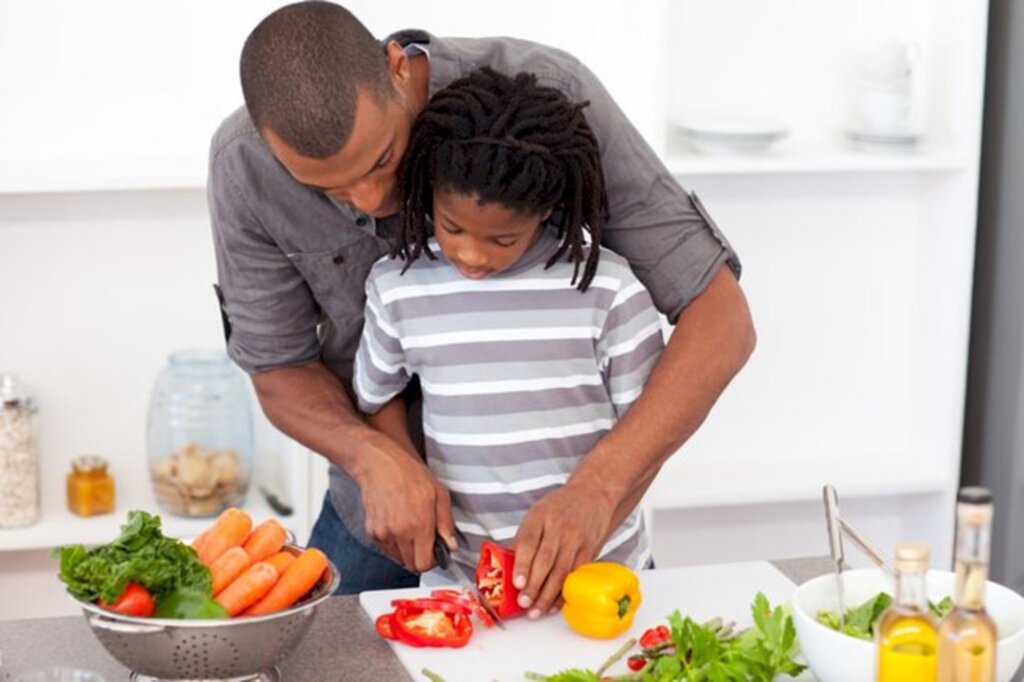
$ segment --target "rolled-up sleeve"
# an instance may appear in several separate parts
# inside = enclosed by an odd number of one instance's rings
[[[602,243],[627,259],[635,274],[648,289],[657,308],[674,324],[683,309],[702,292],[722,265],[727,263],[738,278],[741,268],[738,256],[696,196],[685,191],[642,137],[591,71],[577,60],[571,74],[560,74],[574,100],[591,102],[584,112],[600,143],[609,204],[609,215],[603,231]]]
[[[208,194],[223,311],[227,319],[228,334],[227,345],[229,355],[245,371],[251,374],[282,367],[305,364],[319,357],[320,349],[316,334],[320,311],[304,279],[282,250],[270,237],[254,214],[240,183],[234,178],[230,156],[222,155],[211,161]]]

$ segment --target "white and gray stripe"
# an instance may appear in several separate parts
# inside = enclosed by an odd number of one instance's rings
[[[509,270],[477,282],[461,277],[432,242],[438,260],[419,259],[402,275],[402,262],[383,258],[375,264],[367,281],[366,320],[355,364],[354,386],[361,409],[372,414],[398,394],[413,374],[419,375],[424,396],[423,421],[428,465],[451,493],[457,527],[465,540],[455,558],[473,566],[483,539],[509,542],[532,504],[565,483],[583,458],[636,400],[663,347],[660,322],[650,297],[621,257],[603,248],[597,274],[586,293],[571,285],[572,265],[566,261],[544,268],[558,242],[549,231]],[[642,514],[637,509],[615,530],[601,552],[601,557],[639,569],[651,557]]]

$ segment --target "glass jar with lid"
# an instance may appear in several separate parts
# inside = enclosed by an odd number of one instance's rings
[[[232,363],[224,352],[191,350],[171,354],[152,391],[147,422],[147,452],[151,479],[158,504],[164,511],[183,516],[215,516],[228,507],[242,505],[251,477],[254,442],[251,403],[247,379]]]
[[[66,479],[67,499],[69,510],[80,516],[89,516],[114,512],[115,505],[115,483],[113,478],[108,472],[108,464],[106,459],[93,455],[85,455],[74,458],[71,463],[72,469]]]
[[[38,521],[40,514],[39,463],[35,440],[35,404],[24,385],[13,375],[0,373],[0,529],[29,525]]]

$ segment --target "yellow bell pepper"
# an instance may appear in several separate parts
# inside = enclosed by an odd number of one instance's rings
[[[568,575],[563,585],[562,593],[565,603],[561,613],[572,629],[585,636],[596,638],[612,638],[629,629],[632,625],[635,614],[641,602],[638,577],[631,571],[620,564],[608,562],[592,562],[580,566]]]

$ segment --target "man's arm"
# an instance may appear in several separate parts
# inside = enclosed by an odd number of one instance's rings
[[[449,495],[417,456],[409,457],[416,452],[407,435],[401,444],[365,423],[356,411],[340,381],[319,361],[297,367],[276,369],[253,375],[254,387],[263,410],[276,427],[309,448],[325,456],[352,476],[361,489],[369,535],[378,541],[390,555],[412,570],[425,571],[433,566],[432,550],[435,528],[445,537],[455,537]]]
[[[551,608],[557,600],[566,575],[579,564],[592,560],[610,534],[636,506],[663,464],[697,430],[726,386],[744,365],[755,347],[756,337],[746,298],[730,268],[720,268],[704,291],[683,311],[667,346],[639,398],[613,430],[603,437],[562,488],[541,499],[530,511],[531,527],[521,526],[516,545],[517,553],[514,580],[522,590],[520,602],[534,617]],[[575,548],[571,553],[561,550],[566,547]]]
[[[377,412],[365,416],[367,424],[388,437],[417,459],[421,458],[409,434],[407,419],[407,412],[404,400],[400,397],[394,397]]]

